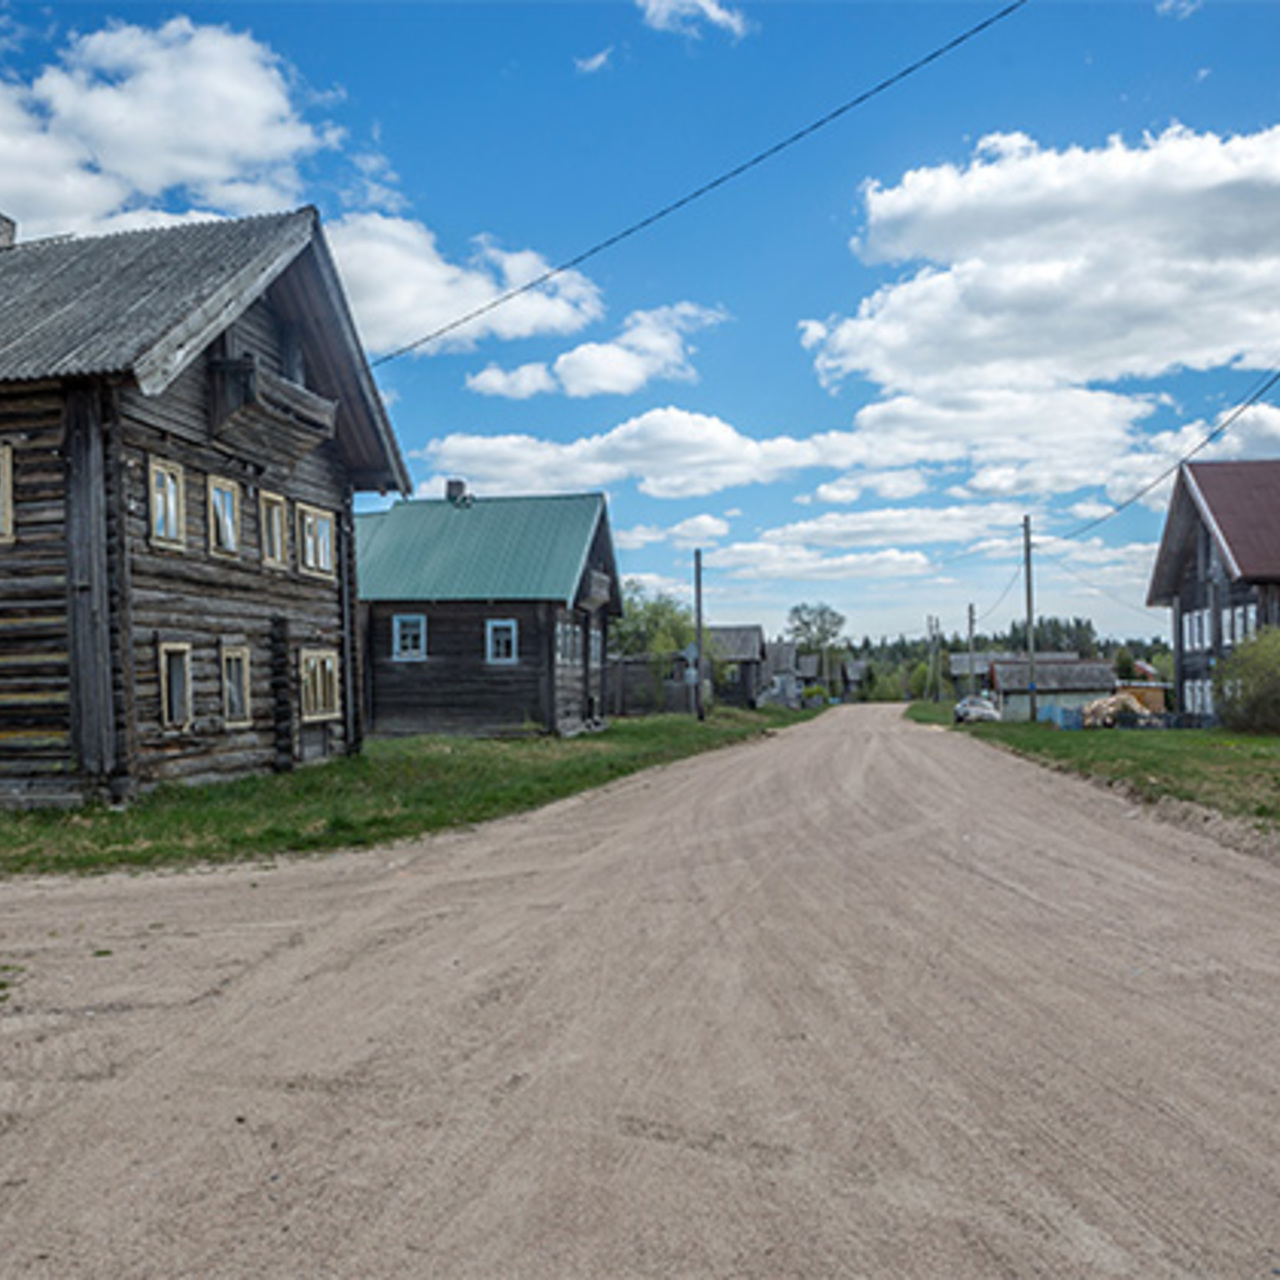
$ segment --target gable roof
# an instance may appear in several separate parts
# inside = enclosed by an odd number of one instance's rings
[[[1172,604],[1189,560],[1196,555],[1195,535],[1200,526],[1207,528],[1219,550],[1228,575],[1232,581],[1280,582],[1280,460],[1186,463],[1180,469],[1170,503],[1148,594],[1148,606]]]
[[[409,478],[365,357],[314,208],[244,219],[194,223],[94,237],[36,240],[0,249],[0,383],[92,376],[131,376],[145,396],[160,395],[213,340],[271,288],[282,313],[300,323],[315,390],[338,401],[337,435],[358,487],[409,490]]]
[[[581,494],[403,501],[382,512],[356,515],[359,595],[366,601],[554,601],[571,607],[578,598],[596,535],[603,535],[609,582],[608,612],[619,617],[623,608],[603,494]]]
[[[708,641],[714,648],[715,656],[725,662],[741,662],[764,661],[766,650],[764,631],[760,625],[723,625],[706,627]]]

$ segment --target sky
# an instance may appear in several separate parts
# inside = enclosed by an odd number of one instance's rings
[[[1024,616],[1023,519],[1031,519],[1036,613],[1092,619],[1102,636],[1156,636],[1168,616],[1144,605],[1171,481],[1155,484],[1280,366],[1280,4],[1207,0],[1035,0],[859,105],[843,108],[1002,9],[1002,2],[633,0],[49,4],[0,3],[0,209],[19,222],[19,238],[117,231],[190,219],[317,206],[419,496],[442,497],[446,478],[464,478],[473,494],[604,491],[623,576],[690,600],[695,549],[702,550],[707,621],[758,624],[778,636],[794,604],[831,604],[853,638],[965,631],[969,606],[986,632]],[[1196,457],[1280,457],[1280,411],[1263,399]],[[688,204],[584,260],[579,257],[836,112],[831,121]],[[553,269],[578,265],[413,351],[395,353]]]

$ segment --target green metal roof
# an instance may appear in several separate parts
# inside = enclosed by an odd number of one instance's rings
[[[359,596],[368,601],[548,600],[574,604],[595,536],[603,521],[608,539],[605,498],[600,494],[570,495],[419,500],[401,502],[383,512],[356,515]],[[620,599],[611,541],[607,543],[610,575],[613,579],[611,612],[620,612]]]

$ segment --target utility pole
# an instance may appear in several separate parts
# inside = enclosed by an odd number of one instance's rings
[[[703,614],[702,591],[702,552],[698,548],[695,552],[695,610],[696,644],[695,710],[698,721],[706,720],[703,694]]]
[[[1027,649],[1029,673],[1029,710],[1031,723],[1035,723],[1038,718],[1036,679],[1032,562],[1031,517],[1026,515],[1023,524],[1024,548],[1024,566],[1026,601]]]
[[[969,678],[968,683],[970,696],[975,695],[975,657],[974,642],[976,618],[974,605],[970,603],[968,607],[968,641],[969,663]]]

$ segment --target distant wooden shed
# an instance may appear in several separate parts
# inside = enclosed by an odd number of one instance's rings
[[[1035,688],[1038,718],[1049,719],[1054,710],[1078,710],[1097,698],[1110,695],[1115,689],[1115,672],[1110,662],[1079,659],[1046,660],[1038,657],[1035,663]],[[1025,721],[1030,719],[1031,663],[1024,658],[995,660],[991,664],[992,687],[1006,721]]]

